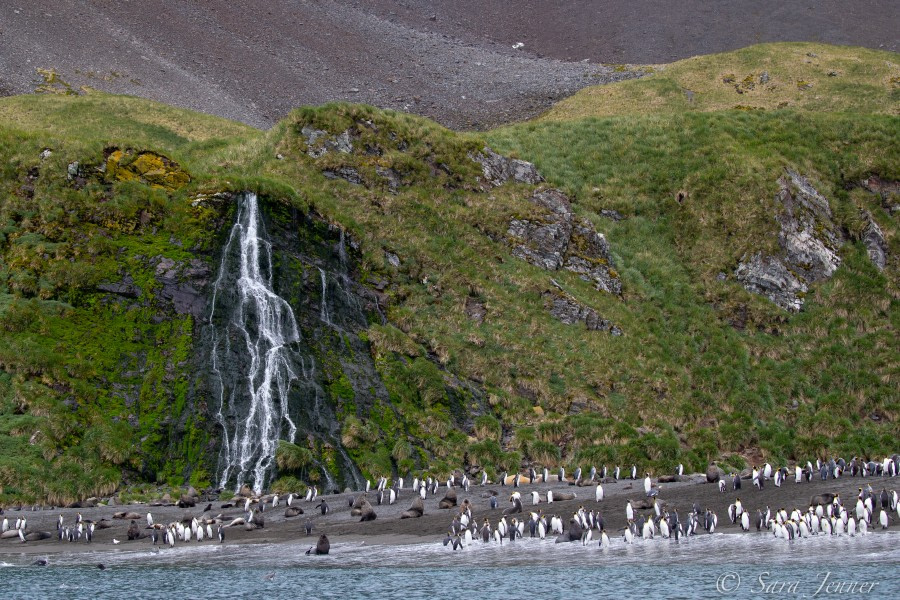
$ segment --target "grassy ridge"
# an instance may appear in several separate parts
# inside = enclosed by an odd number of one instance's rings
[[[644,79],[587,88],[560,102],[540,117],[538,121],[562,121],[605,116],[718,111],[739,108],[743,110],[776,109],[786,108],[819,112],[850,112],[856,114],[876,113],[897,115],[900,109],[900,59],[895,53],[851,47],[839,47],[813,43],[773,43],[756,45],[732,52],[694,57],[670,64],[646,67],[652,74]]]
[[[159,320],[152,256],[182,261],[213,252],[220,214],[189,204],[195,193],[247,189],[327,216],[361,243],[360,277],[367,282],[387,281],[389,325],[373,324],[365,334],[392,402],[362,411],[342,377],[327,384],[342,425],[342,441],[367,474],[424,469],[443,473],[468,458],[492,469],[515,469],[523,460],[542,464],[637,463],[668,469],[680,462],[697,469],[722,456],[731,461],[802,458],[834,452],[849,455],[895,451],[899,415],[900,363],[895,359],[898,324],[897,222],[879,199],[856,184],[869,174],[900,181],[894,54],[804,45],[769,45],[672,64],[648,78],[583,92],[540,120],[476,135],[456,134],[424,119],[360,106],[336,105],[296,111],[268,132],[142,100],[102,95],[0,98],[0,501],[49,497],[57,501],[112,491],[122,478],[179,484],[189,472],[197,486],[208,482],[202,403],[188,407],[193,336],[191,318],[169,314]],[[625,290],[621,298],[599,292],[568,271],[548,273],[513,257],[505,238],[509,220],[531,214],[531,187],[510,184],[483,192],[476,183],[480,168],[466,156],[484,145],[535,162],[550,184],[569,192],[577,212],[607,236]],[[831,280],[812,287],[799,315],[790,315],[740,287],[730,274],[745,253],[776,248],[775,191],[786,166],[804,173],[829,200],[836,220],[851,240],[841,251],[842,266]],[[133,182],[107,181],[96,169],[109,145],[159,151],[192,174],[188,187],[166,191]],[[551,276],[570,295],[626,331],[622,338],[559,323],[544,307]],[[357,146],[378,145],[380,152],[309,158],[300,129],[307,123],[334,133],[355,127]],[[885,233],[891,258],[883,273],[872,266],[860,241],[862,209],[869,212]],[[118,278],[123,264],[149,296],[142,303],[112,302],[95,285]],[[742,75],[767,70],[776,90],[720,88],[722,69]],[[326,179],[323,168],[356,167],[367,186]],[[760,111],[733,110],[732,95],[776,107],[786,100],[791,108]],[[68,165],[77,160],[91,176],[80,190],[67,177]],[[399,173],[403,184],[392,194],[375,167]],[[140,414],[116,390],[138,383]],[[801,75],[814,85],[809,90],[783,84]],[[484,307],[483,322],[468,316],[471,302]],[[685,85],[696,92],[691,106],[682,106]],[[626,217],[617,223],[600,215],[614,209]],[[400,267],[389,265],[385,251],[400,256]],[[807,70],[839,70],[814,79]]]

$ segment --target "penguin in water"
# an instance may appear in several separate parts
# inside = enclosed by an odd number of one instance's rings
[[[490,542],[492,533],[490,524],[488,519],[485,517],[482,527],[479,531],[481,537],[483,542],[486,543]]]
[[[600,536],[599,547],[604,550],[608,549],[610,546],[610,541],[608,536],[605,530],[601,529]]]

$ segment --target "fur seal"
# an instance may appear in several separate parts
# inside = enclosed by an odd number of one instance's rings
[[[823,493],[812,497],[809,502],[810,506],[815,506],[819,504],[826,505],[830,504],[834,501],[835,495],[830,493]]]
[[[350,516],[359,516],[362,514],[362,510],[364,506],[369,504],[367,497],[363,494],[358,495],[351,506]]]
[[[513,502],[513,506],[508,508],[503,511],[504,516],[513,514],[517,514],[522,512],[522,506],[520,498],[511,498],[510,502]]]
[[[361,517],[360,522],[371,521],[375,520],[377,516],[372,505],[368,501],[364,501],[363,505],[360,510],[360,515]]]
[[[400,515],[400,519],[412,518],[417,518],[421,517],[424,513],[424,502],[418,495],[413,501],[409,509]]]
[[[330,551],[330,543],[327,536],[323,533],[319,538],[319,539],[314,549],[311,547],[306,553],[308,555],[312,554],[319,555],[328,555]]]
[[[291,506],[291,507],[286,508],[285,513],[286,518],[294,517],[305,513],[300,507],[295,507]]]
[[[448,509],[457,506],[457,494],[454,488],[449,488],[446,493],[443,499],[439,503],[439,509]]]
[[[138,539],[140,535],[140,530],[135,520],[132,520],[127,532],[128,541],[132,541]]]

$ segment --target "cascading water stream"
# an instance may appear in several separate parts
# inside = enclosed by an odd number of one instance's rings
[[[223,465],[219,485],[224,488],[234,478],[237,488],[248,482],[256,492],[261,492],[274,459],[279,439],[283,437],[293,442],[297,429],[288,412],[288,395],[293,381],[300,377],[308,380],[313,373],[306,373],[305,362],[290,345],[300,340],[299,328],[290,305],[273,291],[271,244],[265,237],[256,194],[247,193],[240,196],[237,216],[224,250],[218,277],[214,286],[210,323],[213,327],[213,371],[218,380],[220,406],[216,416],[223,429]],[[216,323],[219,296],[232,298],[224,332]],[[233,365],[232,336],[244,344],[249,361],[245,364]],[[246,415],[236,415],[235,406],[246,401]],[[223,302],[222,313],[230,305]]]

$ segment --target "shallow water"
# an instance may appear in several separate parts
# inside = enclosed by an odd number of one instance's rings
[[[51,555],[48,567],[29,566],[39,556],[5,554],[0,565],[6,598],[142,598],[189,597],[219,598],[263,594],[267,597],[359,598],[394,593],[406,599],[475,595],[478,599],[540,597],[590,598],[616,591],[652,597],[682,598],[783,596],[814,598],[856,596],[900,597],[900,532],[855,537],[817,537],[786,542],[763,534],[702,536],[677,542],[659,539],[627,545],[616,538],[609,549],[528,539],[502,545],[476,543],[455,553],[438,543],[397,546],[335,543],[329,556],[305,556],[309,543],[266,545],[188,544],[155,552],[140,550]],[[101,570],[95,566],[101,562],[108,568]]]

